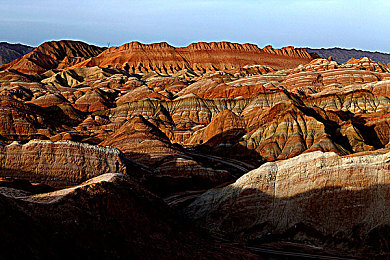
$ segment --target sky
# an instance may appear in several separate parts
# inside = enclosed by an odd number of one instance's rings
[[[0,41],[28,44],[35,47],[48,40],[70,39],[79,40],[102,46],[117,46],[132,41],[148,43],[165,41],[174,46],[186,46],[192,42],[205,41],[229,41],[241,43],[253,43],[263,47],[270,44],[277,48],[290,45],[298,47],[336,47],[353,48],[390,53],[390,0],[277,0],[224,0],[167,0],[163,1],[153,0],[132,1],[103,0],[0,0]]]

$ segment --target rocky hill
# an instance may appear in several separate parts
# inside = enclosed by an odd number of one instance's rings
[[[166,43],[144,44],[137,42],[132,42],[118,47],[113,47],[105,51],[98,56],[85,61],[76,66],[98,66],[102,67],[109,66],[124,69],[133,73],[139,73],[155,71],[161,73],[169,74],[177,72],[184,69],[188,69],[195,71],[205,72],[222,70],[225,71],[238,68],[247,65],[255,65],[259,64],[279,68],[284,68],[293,67],[313,59],[304,49],[296,49],[290,46],[282,49],[274,49],[270,45],[261,50],[258,46],[251,44],[242,44],[226,42],[213,42],[209,43],[203,42],[193,43],[186,47],[178,48],[172,46]]]
[[[382,242],[390,239],[385,231],[390,225],[387,195],[390,191],[387,172],[390,153],[388,149],[353,154],[341,157],[334,153],[313,152],[304,154],[290,159],[266,164],[244,175],[234,183],[222,188],[210,190],[194,201],[186,210],[188,216],[200,222],[215,232],[223,233],[227,236],[234,237],[238,240],[248,240],[247,243],[257,243],[261,240],[271,243],[276,240],[293,241],[308,241],[317,247],[326,248],[340,247],[353,252],[388,252],[389,248]]]
[[[141,73],[154,71],[160,73],[171,74],[186,69],[203,72],[235,69],[250,65],[265,65],[276,68],[289,68],[306,63],[313,58],[303,49],[296,49],[291,46],[280,49],[274,49],[270,45],[261,50],[258,46],[251,44],[241,44],[226,42],[214,42],[208,43],[204,42],[194,43],[184,48],[176,48],[166,43],[144,44],[137,42],[128,43],[118,47],[112,47],[106,50],[102,48],[75,41],[55,41],[42,44],[31,53],[9,64],[1,66],[0,70],[14,69],[27,74],[41,73],[53,69],[64,69],[72,66],[79,67],[90,67],[94,66],[120,68],[132,73]]]
[[[13,69],[18,70],[19,72],[32,74],[44,72],[51,69],[60,69],[74,64],[84,60],[87,58],[95,56],[102,52],[105,48],[90,45],[83,42],[77,41],[64,40],[62,41],[57,41],[45,42],[29,53],[11,62],[11,63],[0,66],[0,70]]]
[[[34,49],[33,47],[21,44],[12,44],[5,42],[0,42],[0,65],[9,63],[16,59],[17,59],[32,51]]]

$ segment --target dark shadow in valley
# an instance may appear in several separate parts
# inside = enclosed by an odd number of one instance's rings
[[[340,131],[341,127],[338,123],[327,118],[324,118],[313,109],[313,108],[305,106],[297,106],[303,113],[314,118],[318,121],[324,124],[325,128],[325,133],[329,134],[331,137],[332,141],[340,145],[350,153],[354,152],[353,151],[348,139],[346,136],[342,135]]]
[[[30,202],[0,194],[0,226],[2,233],[0,240],[0,259],[144,259],[201,259],[205,256],[215,259],[260,258],[250,252],[235,245],[224,242],[216,242],[205,233],[167,207],[163,201],[143,188],[135,182],[126,178],[118,178],[110,182],[105,181],[94,183],[70,192],[64,192],[60,199],[49,202]]]
[[[385,147],[380,140],[375,130],[375,125],[368,126],[366,123],[366,119],[365,119],[359,115],[354,115],[351,113],[353,115],[352,119],[352,123],[359,131],[363,137],[365,143],[369,145],[374,147],[376,149],[380,149]]]
[[[232,129],[218,134],[214,136],[206,142],[188,149],[187,147],[186,152],[193,154],[198,153],[196,154],[205,155],[201,158],[206,161],[211,161],[214,166],[217,161],[213,157],[220,158],[228,163],[221,163],[222,169],[230,170],[234,175],[239,176],[247,172],[260,166],[264,161],[260,154],[256,151],[248,148],[240,144],[239,141],[246,132],[245,129],[238,128],[236,129]],[[229,166],[229,163],[234,164],[236,164],[242,168]],[[211,156],[208,159],[207,156]]]
[[[148,168],[151,170],[139,178],[143,185],[156,194],[163,197],[188,191],[194,191],[199,190],[203,191],[217,186],[223,183],[234,181],[236,179],[227,172],[220,172],[221,169],[217,169],[218,165],[213,165],[213,168],[206,162],[199,160],[193,156],[178,152],[177,154],[156,158],[150,160],[151,164],[148,164]],[[182,165],[181,159],[186,159],[193,163],[197,163],[194,165]],[[148,156],[144,155],[143,160]]]
[[[239,138],[246,132],[242,129],[233,129],[219,134],[203,144],[195,147],[185,148],[177,144],[172,144],[171,147],[176,151],[174,154],[153,158],[146,153],[126,153],[126,157],[133,161],[137,161],[147,166],[151,170],[147,173],[138,175],[141,182],[150,190],[159,195],[164,197],[173,194],[187,191],[206,190],[224,184],[232,182],[247,172],[258,167],[261,163],[261,157],[256,151],[250,150],[238,143]],[[186,160],[190,163],[196,163],[193,165],[186,165]],[[180,162],[184,160],[184,165]],[[135,170],[130,174],[135,174]]]

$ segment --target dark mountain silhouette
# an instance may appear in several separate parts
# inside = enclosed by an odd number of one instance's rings
[[[12,44],[5,42],[0,42],[0,65],[2,64],[6,64],[16,59],[21,57],[30,52],[35,48],[33,47],[21,44]]]
[[[322,58],[327,58],[331,56],[332,56],[333,60],[334,60],[339,63],[343,63],[347,61],[352,58],[358,59],[363,57],[367,57],[377,62],[381,62],[386,64],[390,64],[390,54],[386,53],[368,51],[352,49],[347,49],[336,47],[332,48],[323,48],[319,49],[305,48],[308,53],[316,53]]]

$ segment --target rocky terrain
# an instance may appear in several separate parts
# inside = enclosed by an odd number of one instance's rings
[[[1,161],[0,171],[2,176],[17,178],[24,178],[36,182],[41,182],[58,186],[66,186],[78,184],[100,174],[95,169],[99,169],[103,172],[107,172],[126,173],[126,166],[125,157],[118,149],[107,147],[100,147],[79,143],[67,141],[56,142],[36,140],[23,145],[16,142],[9,145],[0,147],[1,151],[0,155]]]
[[[123,69],[133,73],[143,73],[153,71],[166,74],[178,72],[184,69],[189,69],[196,72],[204,72],[224,70],[230,70],[247,65],[256,64],[260,64],[278,68],[283,67],[293,67],[302,63],[306,62],[313,57],[303,49],[296,49],[291,46],[280,49],[274,49],[271,45],[261,49],[257,46],[252,44],[241,44],[226,42],[213,42],[209,43],[203,42],[193,43],[186,47],[176,48],[164,42],[152,44],[144,44],[137,42],[131,42],[118,47],[112,47],[106,50],[99,55],[82,62],[75,66],[97,66],[101,67],[110,66]]]
[[[358,153],[342,157],[332,152],[316,152],[306,153],[290,159],[276,162],[269,162],[239,178],[236,182],[225,187],[208,191],[188,206],[187,212],[188,216],[200,222],[214,232],[223,233],[238,240],[244,240],[252,244],[282,240],[289,241],[310,242],[313,246],[348,249],[354,253],[360,250],[364,250],[384,253],[389,251],[387,243],[389,239],[386,231],[389,227],[389,180],[388,176],[390,149]]]
[[[365,57],[341,63],[309,54],[306,50],[289,47],[278,49],[226,42],[208,43],[201,42],[178,48],[165,43],[145,44],[134,42],[106,49],[74,41],[46,42],[30,53],[0,68],[0,177],[6,178],[7,188],[27,187],[34,195],[19,195],[10,203],[24,212],[23,219],[48,219],[51,208],[39,208],[36,182],[56,190],[71,187],[71,191],[86,196],[66,203],[67,208],[58,207],[72,218],[72,207],[84,214],[76,221],[86,228],[83,237],[102,219],[108,219],[107,225],[128,234],[132,228],[127,220],[122,223],[111,220],[121,218],[140,206],[131,201],[144,197],[144,191],[153,193],[160,206],[133,224],[148,226],[161,209],[174,212],[175,217],[162,216],[161,233],[153,235],[159,228],[154,226],[139,232],[159,239],[158,250],[167,250],[167,256],[174,253],[170,232],[181,232],[174,222],[164,223],[183,214],[195,229],[201,228],[205,234],[193,233],[201,248],[206,242],[212,247],[203,247],[217,257],[225,255],[214,248],[226,243],[236,243],[241,247],[291,250],[291,244],[297,245],[300,252],[353,256],[384,256],[389,252],[387,235],[382,235],[388,227],[386,176],[390,128],[390,66]],[[132,185],[120,184],[118,195],[114,184],[79,184],[106,173],[120,173],[130,177]],[[118,256],[130,254],[121,250],[136,238],[129,236],[119,238],[114,231],[113,237],[102,238],[98,233],[91,247],[110,239],[125,242],[112,249]],[[67,199],[70,195],[57,195],[69,190],[43,195],[48,206]],[[102,197],[114,196],[117,204],[100,204],[89,193]],[[183,237],[183,248],[176,249],[179,258],[198,247],[189,247]],[[101,218],[90,219],[90,214],[97,215],[89,207],[97,203]],[[101,185],[114,185],[113,190],[95,189]],[[134,185],[138,185],[143,191],[130,195]],[[49,226],[62,226],[61,219],[51,221]],[[151,240],[141,240],[140,251]],[[124,212],[113,212],[114,208],[119,210],[123,202]],[[242,249],[232,249],[232,258]],[[28,181],[34,184],[17,184],[21,181]],[[70,224],[69,229],[74,230],[76,226]],[[136,252],[134,244],[129,250]]]
[[[5,42],[0,42],[0,65],[9,63],[16,59],[17,59],[32,51],[35,48],[26,45],[20,44],[12,44]]]

